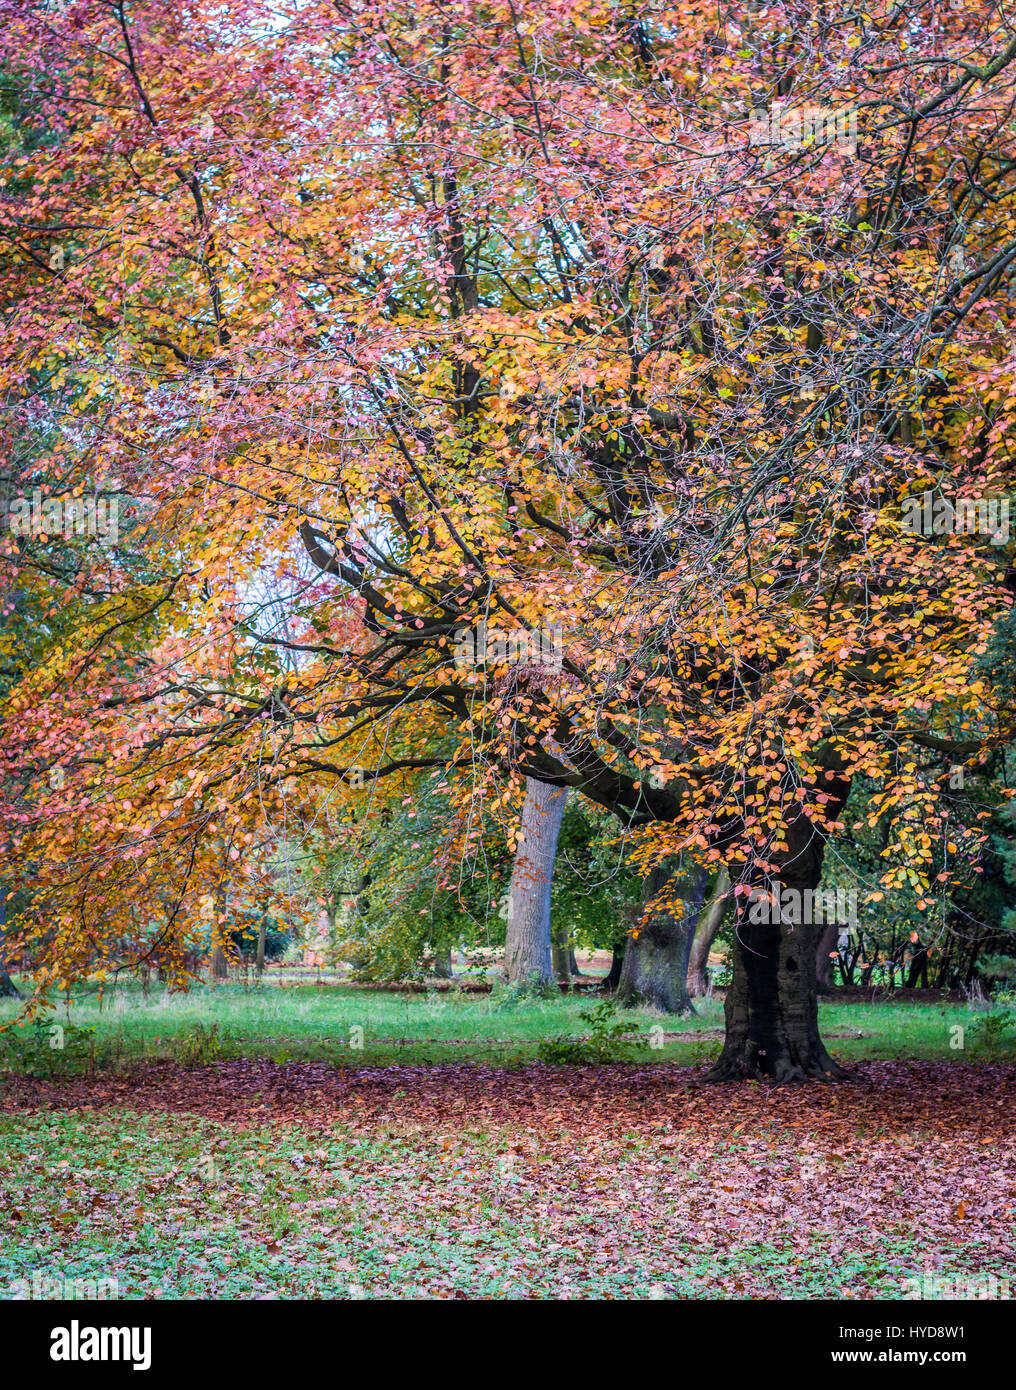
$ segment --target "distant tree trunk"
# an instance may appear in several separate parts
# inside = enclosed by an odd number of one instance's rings
[[[610,969],[604,981],[604,987],[609,991],[616,991],[620,981],[625,953],[625,943],[623,942],[619,945],[615,945],[612,949],[612,959]]]
[[[915,949],[911,959],[907,982],[907,988],[916,988],[919,979],[922,988],[928,986],[928,948],[918,940],[915,944]]]
[[[825,926],[818,940],[816,956],[816,980],[819,993],[829,993],[832,985],[832,953],[837,949],[840,931],[840,927],[834,922]]]
[[[578,965],[574,949],[569,949],[569,969],[572,976],[576,977],[580,977],[582,973]]]
[[[263,975],[265,967],[265,954],[268,916],[267,912],[262,915],[259,927],[259,931],[256,958],[256,969],[258,976]]]
[[[568,937],[568,931],[566,927],[559,926],[552,930],[551,947],[551,960],[553,973],[558,983],[565,984],[570,983],[572,973],[571,968],[571,960],[574,954],[569,950]]]
[[[556,851],[567,791],[528,777],[521,821],[521,830],[511,881],[506,929],[505,972],[509,983],[546,985],[554,979],[551,960],[551,888]]]
[[[635,936],[627,944],[617,992],[622,1004],[642,1003],[674,1014],[692,1012],[693,1008],[687,988],[687,972],[691,946],[703,901],[708,872],[703,869],[695,871],[690,881],[676,875],[665,865],[658,865],[646,878],[643,891],[643,903],[655,897],[669,880],[674,894],[688,902],[689,906],[680,917],[664,905],[654,910]]]
[[[22,998],[9,973],[0,968],[0,998]],[[4,886],[0,883],[0,949],[3,944],[3,936],[6,929],[6,898]]]
[[[453,974],[452,963],[452,954],[450,946],[440,947],[435,952],[434,973],[437,978],[446,979],[451,979]]]
[[[227,888],[223,885],[215,892],[215,924],[213,940],[212,965],[212,976],[217,979],[224,979],[228,977],[228,963],[225,951],[224,935],[226,926],[225,913],[227,898]]]
[[[976,974],[977,960],[984,942],[974,940],[972,948],[964,978],[964,986],[969,989],[973,984]]]
[[[688,993],[695,998],[707,994],[709,984],[708,969],[708,957],[718,931],[721,926],[730,902],[730,880],[726,869],[721,867],[717,875],[712,896],[699,922],[691,947],[687,979]]]

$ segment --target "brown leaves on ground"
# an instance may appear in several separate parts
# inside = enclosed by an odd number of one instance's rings
[[[377,1171],[395,1206],[453,1205],[475,1214],[482,1196],[492,1201],[498,1219],[514,1212],[536,1225],[551,1251],[568,1250],[582,1264],[629,1258],[641,1267],[656,1250],[663,1267],[663,1297],[685,1267],[716,1268],[711,1293],[767,1297],[807,1293],[799,1278],[820,1259],[825,1269],[818,1291],[899,1297],[900,1271],[950,1266],[1003,1277],[1011,1274],[1016,1208],[1016,1068],[1006,1065],[864,1063],[851,1084],[789,1088],[707,1085],[700,1073],[672,1066],[491,1069],[473,1065],[360,1069],[246,1060],[189,1070],[161,1064],[125,1077],[82,1078],[60,1084],[16,1078],[6,1086],[0,1104],[9,1114],[44,1108],[194,1113],[237,1133],[277,1125],[305,1134],[307,1154],[338,1128],[349,1137],[404,1142],[407,1158]],[[742,1251],[778,1250],[780,1268],[740,1268]],[[491,1145],[509,1156],[510,1174],[484,1175]],[[422,1173],[420,1153],[437,1172]]]
[[[895,1134],[904,1142],[919,1129],[944,1138],[964,1133],[983,1141],[1008,1143],[1016,1114],[1016,1066],[872,1062],[857,1065],[852,1083],[781,1088],[758,1084],[714,1085],[704,1081],[702,1070],[667,1065],[558,1067],[535,1064],[506,1070],[471,1064],[358,1068],[306,1062],[277,1064],[261,1059],[241,1059],[193,1069],[161,1062],[120,1075],[85,1076],[57,1081],[9,1076],[0,1090],[0,1111],[11,1112],[24,1107],[97,1108],[111,1105],[151,1111],[186,1111],[229,1122],[272,1119],[323,1124],[357,1122],[489,1129],[504,1126],[533,1130],[550,1141],[555,1130],[637,1130],[648,1135],[692,1128],[716,1136],[754,1125],[780,1125],[843,1140],[860,1125],[870,1133]]]

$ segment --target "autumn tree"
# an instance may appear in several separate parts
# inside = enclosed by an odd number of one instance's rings
[[[878,778],[897,856],[880,891],[948,872],[935,793],[910,751],[927,745],[973,760],[1008,735],[1008,715],[975,663],[1007,604],[1005,547],[986,534],[915,526],[912,500],[1001,495],[1010,485],[1013,36],[1003,12],[988,5],[915,17],[892,5],[849,16],[663,3],[643,19],[605,2],[295,6],[266,16],[255,0],[212,8],[84,3],[67,12],[7,0],[3,41],[60,143],[40,158],[11,157],[34,193],[2,209],[13,342],[0,365],[6,390],[22,390],[41,360],[66,359],[68,429],[53,450],[69,478],[85,469],[143,499],[152,573],[86,611],[61,671],[28,674],[4,702],[21,769],[37,766],[56,743],[67,752],[68,794],[8,808],[43,910],[60,926],[48,948],[54,978],[82,971],[159,889],[173,936],[219,871],[211,846],[226,838],[242,863],[283,814],[290,777],[314,798],[347,781],[355,749],[370,783],[438,765],[492,799],[518,800],[524,780],[582,793],[632,831],[644,876],[678,857],[730,873],[738,909],[721,1078],[838,1076],[817,1032],[814,922],[752,921],[749,901],[820,884],[825,846],[858,773]],[[268,570],[288,584],[286,630],[264,623],[250,585]],[[678,910],[672,877],[647,901],[645,921]]]

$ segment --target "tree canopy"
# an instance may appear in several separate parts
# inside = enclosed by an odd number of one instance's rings
[[[730,869],[740,904],[778,880],[814,887],[855,778],[872,785],[867,819],[888,826],[878,894],[913,893],[918,906],[967,874],[985,839],[977,811],[958,822],[942,792],[950,768],[980,769],[1012,741],[1012,704],[988,645],[1011,605],[1012,410],[1016,31],[992,5],[827,14],[804,4],[722,10],[699,2],[635,8],[604,1],[284,4],[83,0],[63,9],[3,0],[0,57],[12,97],[1,216],[8,497],[60,500],[63,510],[4,541],[2,580],[9,611],[39,608],[27,654],[4,688],[4,822],[30,893],[24,940],[45,940],[45,973],[62,981],[159,938],[182,949],[224,878],[258,880],[288,818],[324,805],[356,815],[366,786],[393,804],[430,777],[469,837],[516,802],[525,776],[580,793],[630,831],[642,872],[678,853]],[[749,1026],[735,1074],[829,1074],[824,1051],[780,1061]],[[67,498],[115,504],[121,533],[84,546],[67,536]]]

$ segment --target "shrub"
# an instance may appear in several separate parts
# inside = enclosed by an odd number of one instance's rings
[[[225,1038],[220,1032],[218,1022],[208,1025],[198,1022],[188,1027],[169,1039],[169,1045],[174,1058],[184,1066],[196,1066],[213,1062],[223,1055]]]
[[[552,1064],[575,1065],[593,1064],[597,1065],[631,1060],[631,1050],[645,1048],[646,1040],[630,1036],[631,1023],[616,1021],[617,1005],[612,998],[604,998],[594,1005],[581,1011],[579,1016],[590,1028],[589,1038],[574,1038],[564,1035],[542,1041],[537,1049],[540,1060]]]
[[[971,1030],[976,1044],[982,1047],[992,1056],[996,1055],[1005,1039],[1004,1035],[1013,1025],[1016,1020],[1011,1012],[987,1013],[974,1024]]]
[[[39,1077],[49,1077],[78,1072],[92,1073],[95,1068],[95,1027],[81,1027],[68,1023],[58,1024],[50,1020],[36,1019],[28,1028],[12,1029],[0,1036],[0,1055],[6,1068]]]
[[[534,976],[529,981],[506,984],[497,981],[492,987],[490,1005],[493,1012],[509,1012],[521,1006],[536,1000],[545,1000],[560,993],[555,983],[542,983],[538,977]]]

